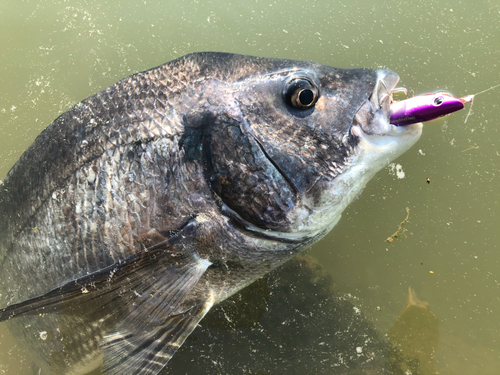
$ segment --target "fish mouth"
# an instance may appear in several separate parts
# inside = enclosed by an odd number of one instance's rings
[[[392,100],[392,95],[400,76],[388,69],[382,69],[377,72],[377,81],[371,95],[360,107],[354,117],[350,130],[350,134],[356,142],[356,148],[357,162],[365,171],[370,170],[372,175],[412,147],[421,136],[423,127],[422,123],[416,123],[404,126],[396,126],[390,123],[390,107]]]
[[[399,75],[388,69],[381,69],[377,71],[377,81],[373,90],[369,97],[359,108],[354,116],[351,128],[358,127],[366,134],[371,135],[382,135],[387,134],[395,130],[395,126],[390,124],[390,106],[392,102],[392,94],[399,80]]]

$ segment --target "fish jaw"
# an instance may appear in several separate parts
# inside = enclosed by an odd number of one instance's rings
[[[311,201],[305,205],[308,209],[301,210],[301,218],[297,220],[296,231],[309,232],[313,235],[318,233],[320,228],[327,231],[331,230],[341,218],[341,214],[347,207],[352,202],[360,195],[366,185],[373,177],[379,171],[414,145],[421,136],[423,124],[418,123],[402,128],[396,127],[382,136],[376,135],[371,135],[364,133],[360,126],[353,126],[350,131],[360,139],[356,150],[341,174],[332,181],[327,192],[322,198],[321,202],[315,204],[314,214],[310,214],[310,208],[313,204]]]
[[[347,206],[359,196],[366,185],[375,174],[412,147],[417,142],[421,135],[423,126],[420,122],[403,127],[390,124],[390,101],[388,97],[397,83],[399,78],[397,74],[387,69],[378,70],[378,80],[371,96],[360,108],[354,117],[349,136],[356,141],[350,142],[356,145],[353,150],[341,173],[330,182],[320,200],[310,200],[305,202],[305,207],[301,210],[295,231],[317,233],[321,230],[331,230],[340,219],[342,213]],[[310,214],[312,208],[314,214]]]

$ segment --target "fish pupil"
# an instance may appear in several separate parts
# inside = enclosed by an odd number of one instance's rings
[[[308,89],[303,89],[299,94],[298,99],[301,105],[305,107],[309,106],[313,103],[314,99],[314,94],[312,90]]]

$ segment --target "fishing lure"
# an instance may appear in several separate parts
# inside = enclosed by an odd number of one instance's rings
[[[474,95],[470,95],[462,98],[456,98],[445,92],[436,92],[438,93],[421,95],[401,101],[392,103],[390,107],[390,123],[397,126],[404,126],[416,123],[429,121],[454,112],[464,108],[465,103],[472,101]]]
[[[427,94],[421,95],[401,101],[393,102],[390,107],[390,123],[397,126],[404,126],[416,123],[430,121],[454,112],[464,108],[466,102],[470,102],[472,107],[474,97],[485,92],[500,86],[500,83],[473,95],[465,96],[461,98],[456,98],[446,92],[439,92],[432,94]],[[407,90],[403,88],[398,88],[392,92],[403,91]],[[465,121],[466,122],[470,114],[470,109]]]

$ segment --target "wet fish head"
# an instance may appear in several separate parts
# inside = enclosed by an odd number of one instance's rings
[[[254,231],[269,231],[289,239],[306,238],[324,233],[333,227],[348,204],[355,199],[375,173],[411,147],[421,135],[421,123],[405,127],[392,126],[389,121],[390,96],[399,79],[397,74],[387,69],[378,70],[362,69],[340,69],[311,62],[253,58],[245,61],[243,57],[227,71],[236,72],[223,91],[231,93],[224,98],[227,107],[223,118],[212,128],[206,149],[210,149],[209,162],[211,188],[218,196],[225,211],[247,229]]]

